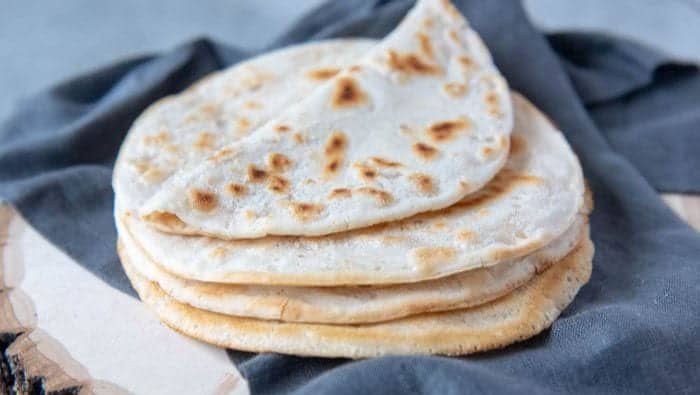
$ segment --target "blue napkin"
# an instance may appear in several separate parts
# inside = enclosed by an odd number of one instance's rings
[[[501,350],[463,358],[397,356],[357,361],[229,352],[255,394],[323,394],[604,393],[700,393],[700,236],[674,215],[659,199],[658,192],[700,192],[700,74],[694,65],[674,63],[662,55],[631,42],[592,34],[560,34],[547,37],[534,29],[517,0],[462,0],[455,3],[485,40],[511,87],[526,95],[561,128],[580,158],[594,194],[596,206],[590,221],[596,249],[592,279],[552,328],[528,341]],[[116,234],[112,218],[111,171],[118,148],[135,117],[157,98],[181,91],[199,77],[256,54],[204,39],[183,45],[167,53],[128,60],[55,86],[24,102],[0,130],[0,198],[13,204],[38,231],[110,285],[134,296],[115,254]],[[347,0],[327,2],[298,22],[269,48],[331,37],[361,36],[379,38],[391,31],[413,3],[409,1]]]

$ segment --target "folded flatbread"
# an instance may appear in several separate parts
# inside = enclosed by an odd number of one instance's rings
[[[231,239],[255,238],[270,235],[292,235],[315,236],[356,229],[450,206],[468,194],[478,190],[498,172],[506,160],[513,118],[507,85],[494,65],[486,48],[461,14],[448,1],[420,0],[395,30],[366,53],[294,105],[290,106],[246,137],[216,151],[192,168],[187,167],[171,176],[139,211],[143,219],[160,230],[180,234],[196,234]],[[182,146],[180,150],[197,149],[196,141],[192,146]]]

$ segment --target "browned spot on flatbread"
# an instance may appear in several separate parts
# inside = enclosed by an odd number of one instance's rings
[[[259,90],[265,82],[274,78],[274,75],[271,74],[259,69],[252,69],[249,71],[253,74],[241,80],[241,84],[243,88],[252,91]]]
[[[470,127],[470,124],[466,118],[456,118],[458,119],[438,122],[430,126],[426,131],[433,141],[440,143],[446,142],[454,139],[458,132],[466,130]]]
[[[249,100],[244,103],[244,107],[248,109],[259,109],[263,107],[262,103],[258,101],[253,100]]]
[[[459,34],[456,30],[452,29],[451,28],[448,32],[449,37],[455,42],[458,44],[462,43],[461,42]]]
[[[402,134],[410,137],[416,139],[418,138],[417,131],[413,128],[411,126],[404,124],[399,125],[400,134]]]
[[[381,190],[376,188],[368,187],[361,187],[356,189],[357,192],[373,197],[375,199],[379,206],[383,207],[390,204],[395,200],[392,194],[386,191]]]
[[[170,134],[166,131],[161,131],[153,135],[144,136],[143,141],[144,145],[151,145],[158,146],[163,145],[170,140]]]
[[[236,183],[229,183],[226,187],[226,191],[231,195],[236,197],[240,197],[245,195],[248,191],[248,189],[245,185]]]
[[[213,259],[219,260],[225,257],[229,252],[229,250],[223,247],[216,247],[209,252],[209,257]]]
[[[325,157],[324,164],[324,178],[328,179],[333,177],[337,174],[341,167],[346,149],[348,144],[347,138],[343,132],[339,131],[334,131],[327,139],[324,148],[324,153]]]
[[[439,150],[436,148],[422,142],[417,143],[413,144],[412,148],[415,154],[422,159],[427,160],[431,160],[435,158],[439,154]]]
[[[146,160],[130,160],[128,163],[137,173],[142,174],[148,170],[151,166],[150,162]]]
[[[149,214],[144,217],[145,219],[159,224],[164,226],[169,229],[186,229],[187,225],[176,215],[172,213],[166,212],[162,212],[158,211]]]
[[[336,75],[341,69],[334,67],[327,67],[323,68],[314,69],[307,71],[306,76],[311,79],[316,80],[325,80],[330,78]]]
[[[194,147],[198,150],[209,150],[214,147],[215,137],[213,134],[205,131],[206,132],[200,132],[196,139],[194,143]]]
[[[291,130],[291,129],[288,125],[284,124],[279,124],[274,127],[274,130],[279,133],[285,133]]]
[[[265,170],[257,167],[252,164],[248,166],[247,172],[249,181],[254,183],[258,183],[262,182],[266,180],[268,176],[268,172]]]
[[[494,91],[489,91],[484,98],[485,103],[486,103],[489,114],[496,117],[499,117],[503,115],[500,106],[499,98],[498,94]]]
[[[362,66],[360,65],[353,65],[348,68],[348,71],[352,73],[354,72],[358,72],[362,70]]]
[[[481,155],[486,158],[490,158],[492,156],[496,153],[496,151],[493,147],[487,146],[482,146],[480,150]]]
[[[257,214],[254,210],[250,209],[247,209],[243,211],[243,215],[245,219],[251,220],[256,219],[258,215]]]
[[[324,166],[323,172],[324,174],[324,178],[328,179],[331,178],[337,174],[342,164],[342,157],[335,158],[330,158],[328,162]]]
[[[154,183],[160,181],[165,177],[165,173],[163,171],[156,167],[151,166],[142,173],[143,178],[148,182],[150,183]]]
[[[494,200],[501,198],[518,187],[524,185],[540,185],[545,182],[542,178],[532,175],[520,173],[510,169],[503,169],[485,186],[473,194],[468,196],[456,204],[456,207],[472,209]],[[487,215],[487,213],[478,213],[480,214]]]
[[[498,103],[498,96],[495,92],[491,91],[489,91],[486,95],[484,99],[488,106],[489,105],[497,105]]]
[[[444,222],[438,222],[433,225],[433,228],[436,230],[444,230],[448,227],[446,223]]]
[[[469,71],[473,69],[476,65],[474,61],[470,58],[466,56],[461,56],[457,58],[459,62],[462,66],[465,71]]]
[[[457,234],[457,239],[464,242],[467,241],[471,241],[475,239],[476,235],[476,233],[468,229],[461,229]]]
[[[425,61],[419,55],[411,53],[401,53],[390,49],[388,52],[388,66],[394,70],[406,74],[429,75],[433,75],[440,74],[442,71],[440,67]]]
[[[376,169],[370,167],[359,163],[354,163],[353,167],[356,171],[359,178],[366,181],[372,181],[376,179],[379,175]]]
[[[299,132],[292,134],[292,137],[295,143],[300,144],[304,143],[305,141],[304,135],[301,133],[297,133]]]
[[[419,42],[421,52],[428,58],[432,58],[434,54],[432,45],[430,39],[428,35],[422,32],[417,32],[416,36]]]
[[[188,201],[191,207],[197,211],[206,212],[210,212],[215,209],[218,205],[218,199],[215,193],[195,188],[193,188],[188,191]]]
[[[184,118],[181,124],[188,125],[201,120],[201,113],[196,112],[192,113],[191,113]]]
[[[354,78],[347,76],[338,78],[335,82],[335,88],[331,100],[331,107],[338,109],[350,108],[365,104],[368,100],[368,96],[360,87],[358,82]]]
[[[499,260],[497,261],[503,260],[510,259],[517,256],[523,256],[531,253],[543,247],[544,243],[541,241],[535,239],[535,240],[526,241],[518,244],[508,246],[507,248],[500,248],[492,250],[488,255],[488,259]]]
[[[383,236],[381,240],[382,244],[386,245],[390,245],[399,243],[407,239],[405,236]]]
[[[326,142],[324,151],[326,155],[331,156],[344,153],[348,143],[347,138],[343,132],[339,131],[334,131],[328,138]]]
[[[428,195],[435,193],[437,188],[433,180],[429,175],[421,173],[414,173],[409,176],[409,179],[413,182],[420,193]]]
[[[252,124],[252,122],[246,117],[239,117],[236,122],[237,122],[237,130],[241,132],[243,132],[247,131],[251,128]]]
[[[424,28],[429,29],[433,27],[434,23],[433,19],[429,17],[426,17],[423,21],[423,26]]]
[[[352,192],[350,189],[346,188],[337,188],[335,189],[334,189],[330,192],[328,197],[331,199],[345,198],[349,198],[352,196]]]
[[[455,249],[450,247],[420,247],[413,250],[413,255],[419,270],[423,273],[430,273],[436,271],[441,266],[452,262],[456,255]]]
[[[303,202],[293,202],[289,204],[289,206],[292,213],[299,221],[306,222],[312,220],[320,215],[324,211],[324,206],[320,204],[309,203]]]
[[[371,156],[370,161],[377,166],[381,167],[392,168],[400,167],[403,165],[399,162],[398,162],[383,158],[379,157],[372,157]]]
[[[211,116],[215,114],[219,111],[219,107],[216,103],[210,102],[209,102],[202,104],[200,107],[200,111],[208,116]]]
[[[271,175],[268,180],[268,184],[267,185],[268,189],[274,193],[280,194],[284,194],[288,192],[290,184],[288,180],[283,177],[276,175]]]
[[[450,96],[455,98],[459,97],[463,97],[466,93],[467,89],[466,85],[461,83],[452,82],[444,85],[443,88],[446,93]]]
[[[169,152],[174,154],[179,152],[179,148],[177,145],[173,144],[166,144],[165,147],[165,149]]]
[[[267,155],[267,160],[268,168],[273,172],[284,172],[288,170],[292,165],[292,161],[286,156],[280,153],[271,153]]]
[[[208,159],[213,162],[218,163],[232,156],[235,152],[235,150],[229,147],[226,147],[219,150],[209,157]]]

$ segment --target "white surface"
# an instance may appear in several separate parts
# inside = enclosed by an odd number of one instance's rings
[[[45,240],[18,216],[14,216],[10,229],[10,236],[5,250],[20,251],[25,273],[20,287],[33,301],[38,318],[37,326],[61,343],[76,361],[86,367],[92,378],[111,382],[137,394],[243,394],[247,392],[245,385],[238,385],[238,392],[230,392],[231,383],[241,379],[223,349],[212,347],[185,337],[164,326],[137,300],[115,290],[99,280]]]

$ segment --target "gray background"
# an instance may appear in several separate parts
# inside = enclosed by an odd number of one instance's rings
[[[17,100],[65,78],[85,72],[120,58],[167,49],[195,37],[208,36],[223,42],[251,48],[264,45],[285,29],[295,19],[323,0],[213,0],[199,1],[177,0],[122,0],[118,1],[74,0],[48,1],[0,0],[0,108],[0,120],[5,118]],[[700,0],[658,1],[654,0],[523,0],[534,22],[547,30],[571,29],[605,31],[630,37],[682,58],[700,60]],[[256,29],[238,21],[259,20],[264,29]]]

